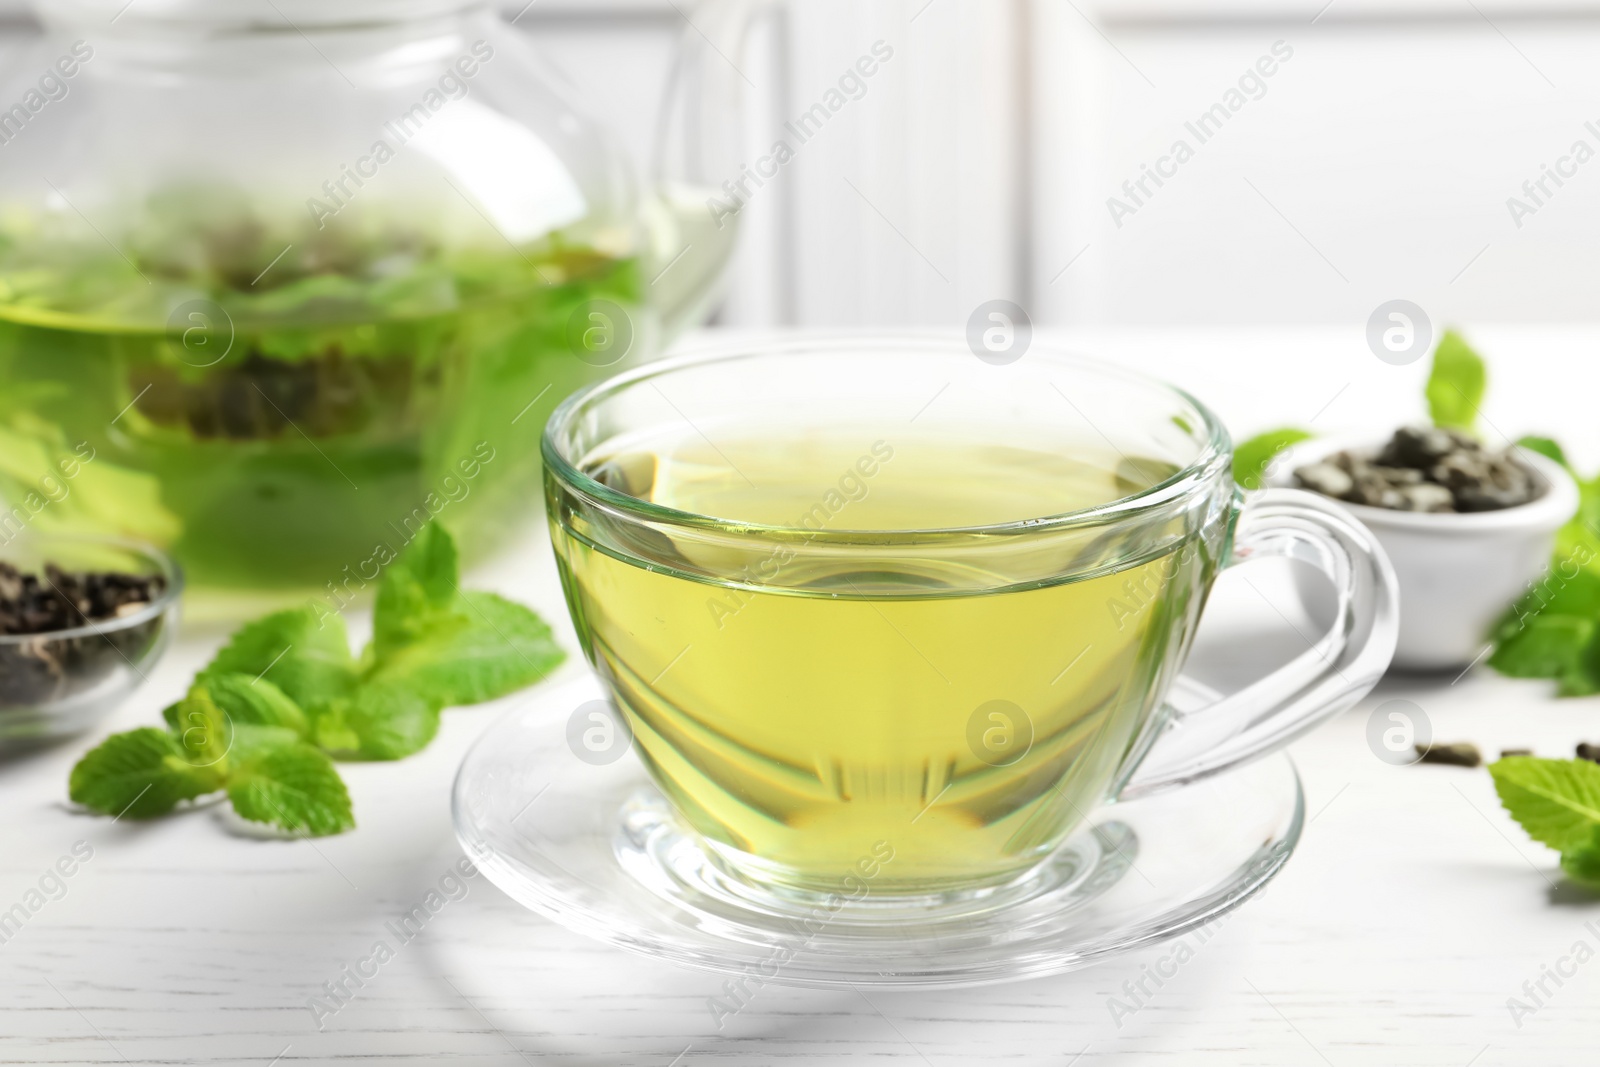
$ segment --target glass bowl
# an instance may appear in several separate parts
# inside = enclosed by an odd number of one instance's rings
[[[0,560],[25,573],[42,573],[48,563],[67,571],[121,572],[144,576],[160,575],[165,586],[151,602],[119,617],[39,634],[0,634],[0,751],[18,748],[87,731],[108,715],[141,685],[170,642],[184,582],[182,572],[171,558],[151,546],[119,538],[27,534],[0,544]]]

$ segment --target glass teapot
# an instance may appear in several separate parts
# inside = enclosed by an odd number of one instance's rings
[[[696,185],[735,172],[745,81],[730,60],[759,5],[722,0],[698,8],[669,90],[654,186],[642,191],[608,134],[584,116],[523,34],[477,0],[40,0],[46,35],[0,84],[0,541],[29,528],[117,533],[171,548],[203,600],[230,614],[308,594],[351,596],[431,520],[452,530],[469,562],[524,530],[538,504],[539,432],[557,401],[587,380],[656,353],[669,333],[695,321],[713,301],[736,227]]]

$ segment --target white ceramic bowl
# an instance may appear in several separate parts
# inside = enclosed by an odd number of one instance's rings
[[[1372,531],[1392,561],[1400,588],[1400,628],[1393,666],[1416,670],[1439,670],[1465,667],[1484,650],[1490,630],[1507,609],[1550,564],[1556,532],[1577,512],[1580,495],[1571,477],[1559,464],[1528,450],[1517,450],[1517,457],[1536,473],[1545,490],[1534,502],[1502,510],[1464,514],[1402,512],[1339,501]],[[1367,438],[1312,439],[1290,448],[1274,459],[1265,480],[1269,486],[1294,486],[1294,470],[1343,450],[1375,453],[1382,445]],[[1321,584],[1309,577],[1299,583],[1306,606],[1316,623],[1331,623],[1331,595]]]

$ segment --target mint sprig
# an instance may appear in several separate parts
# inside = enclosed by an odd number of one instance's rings
[[[1533,839],[1562,853],[1562,868],[1569,878],[1591,888],[1600,889],[1600,765],[1587,760],[1555,760],[1521,756],[1503,758],[1488,767],[1503,806]]]
[[[1425,391],[1431,417],[1435,425],[1471,433],[1475,431],[1479,410],[1487,390],[1487,370],[1484,362],[1459,333],[1447,329],[1434,352],[1432,367]]]
[[[243,626],[196,677],[186,697],[163,711],[166,729],[146,728],[112,736],[81,759],[70,776],[71,799],[97,812],[141,819],[167,814],[181,802],[224,791],[239,816],[312,837],[340,833],[355,826],[349,795],[331,759],[396,760],[420,751],[436,736],[443,708],[496,699],[541,680],[565,658],[547,626],[532,610],[490,593],[460,591],[457,551],[447,532],[431,523],[384,573],[374,609],[374,638],[359,656],[352,655],[342,618],[311,607],[278,612]]]
[[[1236,481],[1243,489],[1252,490],[1261,488],[1268,468],[1275,457],[1286,448],[1311,438],[1312,434],[1307,431],[1294,428],[1284,428],[1260,434],[1237,445],[1234,452],[1233,473]]]
[[[1580,506],[1578,514],[1558,532],[1550,566],[1500,620],[1490,638],[1496,649],[1486,662],[1505,675],[1522,678],[1545,678],[1557,680],[1559,697],[1600,694],[1600,477],[1589,480],[1578,479]],[[1559,444],[1548,442],[1556,454],[1561,454]]]

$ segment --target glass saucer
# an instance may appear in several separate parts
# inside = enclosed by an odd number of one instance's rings
[[[593,676],[547,690],[497,721],[467,753],[453,790],[455,832],[480,869],[509,896],[538,913],[592,938],[656,958],[767,983],[892,988],[975,985],[1060,973],[1183,934],[1218,917],[1258,892],[1286,862],[1299,838],[1305,812],[1298,775],[1287,756],[1276,755],[1183,788],[1102,808],[1040,867],[1011,883],[936,897],[850,900],[776,891],[749,883],[677,819],[632,752],[598,765],[593,753],[578,754],[584,706],[605,696]],[[1215,695],[1181,680],[1170,701],[1175,705],[1203,704]]]

